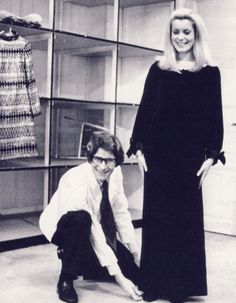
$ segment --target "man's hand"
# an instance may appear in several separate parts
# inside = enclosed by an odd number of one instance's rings
[[[142,300],[142,292],[128,279],[121,273],[119,273],[114,276],[118,284],[133,300],[138,301]]]
[[[198,170],[197,175],[197,176],[201,176],[199,187],[199,188],[201,187],[203,182],[208,174],[208,173],[210,169],[213,164],[214,160],[212,158],[208,158],[210,159],[205,160],[202,165],[200,169]]]

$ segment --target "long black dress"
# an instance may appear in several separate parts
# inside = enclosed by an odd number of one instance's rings
[[[160,298],[167,298],[167,299],[207,295],[205,252],[202,193],[199,184],[200,179],[195,175],[206,158],[212,157],[216,162],[221,150],[223,137],[220,73],[217,67],[207,66],[196,72],[185,71],[179,72],[161,70],[156,62],[150,68],[146,81],[143,94],[134,127],[128,156],[140,149],[144,152],[149,172],[145,173],[144,190],[143,225],[141,268],[143,280],[140,286],[144,293],[144,299],[148,301]]]

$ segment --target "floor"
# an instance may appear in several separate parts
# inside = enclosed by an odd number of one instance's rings
[[[6,241],[16,239],[29,237],[34,236],[41,234],[38,225],[39,218],[39,214],[25,214],[23,215],[18,215],[17,217],[3,216],[0,217],[0,237],[1,241]]]
[[[1,270],[0,281],[0,302],[3,303],[57,303],[61,302],[58,298],[56,292],[56,284],[60,267],[60,263],[56,256],[56,250],[54,245],[47,244],[6,252],[0,254],[0,266]],[[205,299],[197,302],[212,303],[232,303],[236,302],[236,290],[235,286],[236,276],[236,260],[235,256],[236,246],[236,238],[212,233],[206,233],[206,242],[208,273],[208,281],[209,295]],[[109,283],[101,283],[78,280],[74,283],[81,303],[91,303],[95,301],[98,303],[123,303],[132,301],[123,292],[117,285]],[[140,240],[140,232],[137,232],[137,239]]]

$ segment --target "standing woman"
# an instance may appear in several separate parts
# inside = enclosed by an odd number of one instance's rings
[[[139,166],[145,173],[144,190],[142,254],[141,259],[142,283],[140,287],[144,292],[144,300],[149,302],[158,299],[165,299],[175,303],[185,302],[189,296],[207,296],[206,270],[202,196],[201,185],[211,167],[219,159],[224,162],[224,155],[221,151],[223,138],[223,125],[221,95],[221,83],[219,69],[212,62],[206,42],[205,26],[200,16],[187,8],[174,11],[170,19],[167,30],[164,55],[160,62],[155,62],[151,67],[146,79],[143,95],[137,115],[132,135],[130,148],[126,155],[136,155]]]

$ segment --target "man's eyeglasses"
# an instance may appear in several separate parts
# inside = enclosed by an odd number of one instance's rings
[[[93,163],[98,164],[102,164],[103,160],[107,166],[110,167],[111,167],[115,166],[116,162],[115,158],[104,158],[96,156],[93,156]]]

